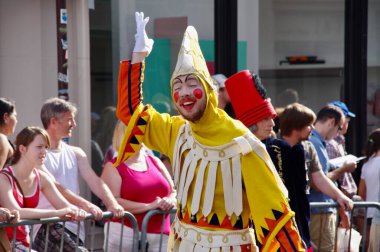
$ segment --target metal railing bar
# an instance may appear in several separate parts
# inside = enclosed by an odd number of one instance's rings
[[[164,215],[165,214],[176,213],[177,209],[174,209],[174,208],[167,212],[165,212],[159,209],[151,210],[145,214],[142,224],[141,231],[141,237],[140,241],[141,247],[141,252],[146,252],[147,234],[147,230],[148,224],[151,218],[155,215],[160,214]]]
[[[361,252],[365,252],[366,250],[367,227],[367,212],[368,208],[372,207],[378,209],[380,212],[380,202],[367,202],[363,201],[361,202],[353,202],[353,210],[357,208],[365,208],[363,219],[362,236],[361,244],[362,244],[361,248]],[[335,202],[334,203],[320,202],[311,202],[310,205],[311,208],[324,208],[333,207],[338,208],[339,204]],[[350,220],[351,225],[350,229],[349,240],[351,240],[352,217],[352,215],[351,214],[351,222]],[[351,245],[349,242],[349,250]]]

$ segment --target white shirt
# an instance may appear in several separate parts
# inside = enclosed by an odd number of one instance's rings
[[[69,189],[73,192],[78,195],[80,194],[79,185],[79,173],[76,155],[74,151],[71,146],[62,141],[58,149],[48,150],[46,155],[46,159],[44,164],[49,172],[53,175],[56,180],[65,187]],[[37,208],[44,209],[54,209],[54,208],[42,193],[40,197],[39,203]],[[65,227],[75,234],[77,233],[77,226],[76,222],[66,222]],[[81,222],[80,237],[83,242],[85,237],[84,232],[84,227],[83,222]]]
[[[374,156],[376,157],[372,157],[363,165],[362,169],[361,178],[365,181],[366,189],[366,197],[365,201],[369,201],[376,202],[378,201],[378,193],[380,189],[380,183],[379,179],[380,173],[380,156]],[[367,214],[367,218],[373,218],[375,210],[375,208],[368,208]]]

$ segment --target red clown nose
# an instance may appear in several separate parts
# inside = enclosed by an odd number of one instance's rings
[[[243,71],[236,73],[226,80],[225,85],[226,88],[236,115],[236,118],[242,122],[246,127],[250,127],[260,121],[270,116],[274,119],[277,115],[270,101],[266,96],[266,90],[262,85],[260,79],[257,75],[253,74],[248,70],[243,70]]]

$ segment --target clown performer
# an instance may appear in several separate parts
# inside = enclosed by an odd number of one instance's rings
[[[126,59],[120,63],[118,87],[117,117],[127,125],[116,164],[123,162],[137,150],[140,142],[144,142],[147,147],[163,153],[170,158],[173,167],[174,181],[177,191],[177,214],[172,226],[169,241],[169,251],[258,251],[258,247],[263,251],[304,251],[300,237],[293,218],[294,214],[290,209],[287,202],[287,191],[277,173],[263,144],[240,122],[232,119],[222,110],[218,109],[215,88],[199,46],[197,33],[193,26],[187,27],[181,46],[176,66],[170,82],[172,99],[181,116],[173,116],[159,113],[149,105],[142,105],[142,84],[144,80],[144,60],[152,49],[153,41],[146,36],[145,27],[149,19],[142,13],[136,13],[137,32],[135,36],[135,45],[131,61]]]

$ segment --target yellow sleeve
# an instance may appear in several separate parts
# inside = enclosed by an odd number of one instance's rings
[[[297,228],[293,220],[294,213],[292,212],[284,195],[281,191],[272,172],[263,160],[255,153],[252,152],[242,157],[242,174],[249,205],[255,229],[257,241],[261,246],[261,251],[272,251],[272,249],[281,247],[288,251],[305,251],[302,245],[302,241]]]
[[[151,109],[150,120],[147,127],[144,138],[144,144],[149,148],[157,151],[168,156],[172,160],[173,151],[180,127],[186,122],[180,117],[176,116],[171,116],[166,113],[161,114],[154,109]]]
[[[144,79],[144,63],[131,64],[128,60],[120,62],[118,85],[118,91],[117,116],[127,127],[119,151],[117,160],[113,166],[116,166],[134,154],[143,141],[147,147],[160,152],[166,155],[171,159],[177,135],[181,125],[185,123],[181,117],[171,117],[167,114],[161,114],[149,105],[142,104],[143,97],[142,92],[142,86]]]

